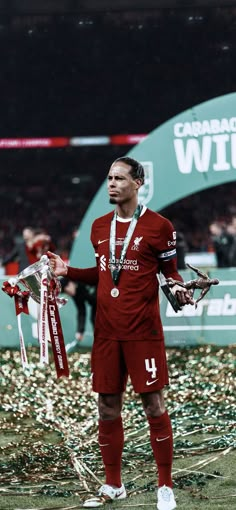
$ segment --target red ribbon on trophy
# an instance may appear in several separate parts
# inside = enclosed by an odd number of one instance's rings
[[[39,309],[38,318],[38,326],[40,350],[40,363],[49,363],[48,354],[48,342],[51,343],[57,375],[58,378],[64,376],[69,377],[69,370],[61,322],[58,307],[66,304],[67,299],[57,297],[61,289],[59,280],[52,274],[49,264],[49,258],[44,254],[39,261],[23,270],[17,277],[4,282],[2,290],[11,297],[14,297],[20,342],[21,352],[21,357],[23,368],[28,368],[29,366],[27,359],[23,334],[21,326],[20,314],[23,312],[28,314],[28,300],[30,296],[38,305]],[[21,290],[18,283],[22,283],[27,288],[26,292]]]
[[[17,317],[20,346],[21,357],[22,365],[24,369],[29,367],[25,346],[24,338],[21,325],[21,313],[29,314],[28,305],[29,291],[21,291],[20,287],[16,283],[16,282],[13,278],[11,283],[8,281],[3,282],[2,290],[8,295],[12,298],[14,296],[16,315]]]
[[[49,290],[47,303],[48,321],[54,359],[55,364],[58,378],[62,376],[69,376],[69,370],[67,361],[67,357],[65,347],[61,323],[56,297],[55,288],[55,280],[51,279],[49,286]]]

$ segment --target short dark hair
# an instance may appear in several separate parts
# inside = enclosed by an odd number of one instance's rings
[[[140,179],[144,185],[145,177],[144,169],[141,163],[134,159],[130,157],[126,156],[123,157],[120,157],[116,159],[113,163],[114,164],[120,161],[130,166],[131,166],[131,168],[130,173],[133,179]]]

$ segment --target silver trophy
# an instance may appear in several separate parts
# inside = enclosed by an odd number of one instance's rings
[[[27,267],[15,277],[11,279],[3,284],[3,289],[10,297],[14,296],[21,350],[21,354],[22,364],[24,368],[29,367],[28,363],[21,324],[21,312],[29,313],[27,302],[29,296],[36,303],[38,324],[38,335],[40,347],[40,362],[49,364],[49,353],[48,344],[51,343],[57,375],[58,378],[62,376],[69,377],[69,370],[66,353],[61,322],[58,308],[66,304],[67,299],[57,297],[61,290],[61,285],[59,280],[53,272],[50,266],[50,259],[44,254],[39,261]],[[23,293],[17,284],[23,284],[27,291]]]
[[[41,297],[41,284],[43,275],[47,278],[48,284],[53,279],[55,283],[55,287],[54,292],[56,296],[56,301],[59,306],[62,306],[66,304],[68,300],[65,298],[59,298],[58,295],[61,291],[61,285],[59,280],[53,273],[51,269],[49,264],[50,260],[47,255],[43,255],[39,261],[27,267],[22,271],[15,277],[10,279],[9,282],[12,285],[18,285],[16,284],[21,283],[25,286],[33,300],[40,305]]]

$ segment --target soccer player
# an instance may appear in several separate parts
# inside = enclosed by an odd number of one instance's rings
[[[97,263],[96,267],[83,269],[68,267],[58,255],[48,252],[52,269],[57,276],[66,276],[73,280],[80,280],[90,284],[97,284],[97,307],[94,337],[91,360],[91,368],[93,376],[93,390],[98,393],[98,408],[99,414],[98,439],[105,470],[106,479],[96,496],[86,500],[83,506],[87,508],[95,508],[113,500],[126,498],[126,490],[121,477],[121,463],[124,438],[122,419],[121,415],[123,395],[129,374],[135,392],[140,395],[144,411],[150,426],[150,440],[158,471],[157,510],[173,510],[176,506],[172,485],[171,471],[172,467],[173,445],[171,422],[164,403],[163,388],[169,383],[163,332],[159,307],[157,273],[162,272],[167,277],[182,281],[176,266],[176,232],[168,219],[138,203],[138,191],[144,182],[144,168],[138,161],[128,157],[123,157],[115,160],[109,169],[107,183],[110,202],[115,205],[115,210],[95,220],[92,226],[91,237]],[[173,290],[180,305],[193,304],[193,299],[186,289],[177,285]]]

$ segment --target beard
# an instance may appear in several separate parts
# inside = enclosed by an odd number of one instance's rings
[[[116,204],[117,202],[116,203],[116,198],[112,197],[110,197],[109,202],[111,204]]]

